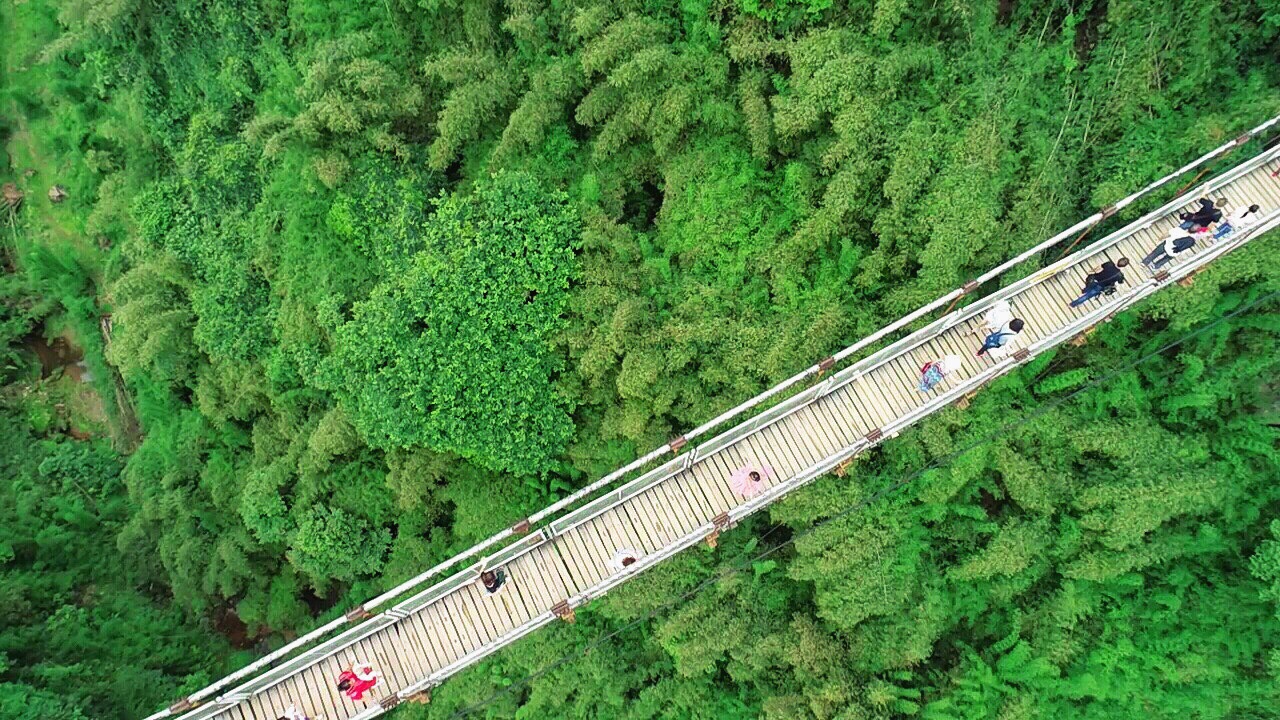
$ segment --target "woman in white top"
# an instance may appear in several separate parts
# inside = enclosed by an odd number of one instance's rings
[[[1218,239],[1229,234],[1249,228],[1260,220],[1261,214],[1259,210],[1260,206],[1256,204],[1242,206],[1227,215],[1214,231],[1213,238]]]

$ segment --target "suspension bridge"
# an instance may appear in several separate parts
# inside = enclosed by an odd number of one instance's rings
[[[1194,171],[1197,183],[1212,164],[1280,123],[1276,117],[764,392],[508,528],[146,719],[217,720],[276,720],[291,706],[326,720],[367,720],[403,703],[429,701],[430,690],[454,674],[548,624],[573,620],[575,609],[682,550],[715,539],[734,523],[827,473],[842,473],[849,461],[929,415],[952,404],[964,405],[983,385],[1065,341],[1082,343],[1092,328],[1173,283],[1187,283],[1204,267],[1280,225],[1280,147],[1269,149],[1176,196],[1163,205],[1081,249],[1074,249],[1099,223]],[[1256,224],[1213,240],[1211,236],[1155,271],[1141,263],[1199,197],[1224,198],[1230,208],[1258,204],[1261,209]],[[1026,327],[1002,353],[974,356],[986,333],[983,315],[997,302],[1007,302]],[[1088,275],[1105,261],[1131,260],[1117,292],[1071,308]],[[374,665],[382,679],[361,701],[351,701],[334,687],[339,672],[359,659]],[[948,355],[963,357],[963,364],[930,393],[918,390],[922,365]],[[760,493],[748,498],[735,492],[730,475],[746,466],[770,469]],[[490,596],[478,582],[481,571],[502,568],[507,580],[500,592]],[[623,549],[635,555],[634,563],[621,567],[616,556]],[[999,281],[1013,270],[1023,275],[1002,288]],[[1041,268],[1054,252],[1065,256]]]

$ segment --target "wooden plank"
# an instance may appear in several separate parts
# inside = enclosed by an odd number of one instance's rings
[[[787,418],[775,426],[777,435],[781,437],[785,443],[803,462],[805,470],[819,463],[826,455],[824,449],[810,436],[806,421],[810,418],[812,404]]]
[[[449,645],[450,653],[450,662],[453,662],[465,655],[467,651],[467,647],[460,630],[456,625],[452,617],[452,609],[438,601],[428,606],[432,613],[432,621],[441,631]]]
[[[833,404],[841,407],[843,412],[850,420],[857,437],[863,437],[871,430],[880,426],[874,416],[868,412],[856,398],[858,384],[855,380],[834,391],[829,395]]]
[[[847,446],[846,434],[844,430],[832,416],[830,411],[831,403],[825,396],[811,405],[812,428],[823,437],[828,446],[832,448],[832,452],[836,452]]]
[[[641,539],[642,543],[640,549],[648,554],[656,551],[662,545],[654,533],[642,520],[639,516],[639,508],[632,506],[630,502],[618,508],[619,520],[624,520]]]
[[[527,582],[516,582],[517,571],[527,565],[527,555],[516,558],[502,567],[507,574],[509,587],[507,592],[500,594],[497,598],[504,616],[508,618],[510,622],[517,626],[526,622],[540,613],[539,605],[532,600]]]
[[[399,650],[402,663],[415,682],[431,673],[431,668],[427,655],[417,634],[409,619],[405,618],[387,629],[395,634],[395,645]]]
[[[291,680],[286,680],[280,684],[263,692],[259,693],[252,698],[249,704],[254,711],[272,717],[278,717],[284,714],[285,705],[280,704],[279,695],[279,691],[281,687],[288,684]]]
[[[861,404],[856,398],[857,382],[855,381],[833,392],[830,397],[847,410],[848,416],[854,420],[858,437],[863,437],[873,429],[881,426],[875,417],[864,409]]]
[[[871,428],[883,427],[888,419],[874,403],[867,393],[867,378],[860,376],[842,389],[842,393],[857,410],[859,415],[866,420]]]
[[[781,435],[778,425],[774,424],[753,436],[752,440],[759,449],[763,450],[771,461],[772,465],[780,470],[779,474],[765,483],[770,488],[775,483],[771,480],[781,480],[795,475],[802,471],[806,464],[800,456],[790,444],[790,440]]]
[[[879,371],[879,382],[877,388],[886,399],[891,402],[895,418],[900,417],[919,406],[924,396],[918,392],[918,377],[911,378],[904,375],[898,363],[905,359],[902,355],[896,355],[880,365]],[[936,351],[926,343],[922,348],[932,354]]]
[[[304,675],[316,685],[326,688],[332,706],[340,717],[347,717],[351,714],[351,702],[336,687],[337,679],[345,664],[351,661],[335,655],[324,659],[311,666]]]
[[[539,545],[505,566],[519,590],[530,617],[536,617],[549,609],[558,600],[552,598],[547,583],[543,577],[544,571],[539,564]]]
[[[387,684],[398,688],[408,684],[402,669],[389,651],[385,647],[381,640],[379,631],[357,642],[355,646],[360,648],[366,660],[371,663],[382,679],[377,689],[382,689],[382,685]]]
[[[635,528],[624,512],[611,511],[606,514],[606,519],[613,530],[615,538],[623,538],[622,542],[628,543],[624,546],[646,554],[648,554],[645,540]]]
[[[657,551],[668,544],[670,540],[670,536],[666,528],[667,524],[660,521],[659,512],[652,501],[647,497],[648,491],[632,497],[626,505],[633,521],[638,527],[642,527],[653,543],[653,551]]]
[[[715,509],[715,505],[705,494],[698,479],[690,466],[690,470],[685,470],[677,474],[672,480],[679,492],[687,501],[693,513],[696,525],[700,525],[716,515],[719,511]]]
[[[1018,297],[1027,297],[1028,304],[1032,309],[1032,315],[1042,327],[1037,328],[1037,339],[1050,336],[1054,330],[1072,322],[1067,307],[1053,291],[1051,287],[1041,283],[1028,292],[1022,293]]]
[[[788,419],[775,424],[770,428],[765,439],[773,444],[777,449],[791,460],[793,469],[789,476],[796,476],[817,462],[819,458],[811,452],[803,437],[791,431],[796,416],[793,415]]]
[[[1273,210],[1280,204],[1280,181],[1270,177],[1268,171],[1255,171],[1246,176],[1245,193],[1251,204],[1259,204],[1261,210]]]
[[[643,551],[637,540],[619,522],[617,513],[611,510],[604,513],[595,520],[603,535],[603,539],[608,542],[615,552],[621,548],[630,548],[639,553]]]
[[[708,482],[707,467],[704,463],[699,462],[693,464],[685,475],[684,481],[687,487],[695,488],[701,501],[700,505],[703,509],[704,518],[712,517],[726,510],[733,505],[727,495],[727,491],[722,491],[715,482]]]
[[[608,561],[616,552],[617,548],[608,533],[604,530],[603,525],[597,518],[585,522],[581,527],[584,538],[591,550],[593,560],[603,579],[612,575],[612,571],[608,566]]]
[[[696,526],[686,500],[675,492],[669,481],[664,481],[646,492],[647,499],[654,503],[659,510],[665,528],[669,533],[670,537],[669,542],[673,542],[688,532],[692,527]]]
[[[512,588],[505,586],[494,596],[489,595],[477,584],[470,584],[460,589],[455,595],[456,600],[463,606],[468,615],[469,622],[474,628],[483,646],[500,638],[510,621],[504,620],[497,612],[499,602],[498,598],[510,593]],[[512,579],[508,573],[506,582],[508,586]]]
[[[923,365],[923,361],[917,363],[920,357],[915,350],[909,350],[904,354],[896,356],[886,365],[886,369],[891,372],[895,382],[894,386],[899,395],[905,398],[904,409],[908,411],[917,408],[927,400],[929,396],[919,390],[920,375],[919,370]],[[942,345],[932,344],[924,347],[940,359],[947,354]],[[944,389],[955,381],[950,376],[947,381],[942,384],[939,389]]]
[[[414,612],[404,620],[403,633],[409,636],[412,643],[416,643],[417,651],[422,658],[422,676],[426,677],[448,664],[440,656],[440,651],[431,637],[431,628],[425,624],[418,612]]]
[[[702,487],[704,492],[711,502],[716,514],[726,511],[735,506],[736,502],[723,476],[718,470],[718,465],[713,461],[702,460],[694,464],[691,468],[692,475],[696,482]]]
[[[893,406],[885,400],[878,387],[881,381],[878,374],[870,373],[867,375],[861,376],[857,382],[859,398],[865,400],[877,418],[878,427],[882,427],[888,424],[899,415]]]
[[[878,375],[874,378],[882,395],[892,402],[895,417],[899,417],[918,406],[924,396],[918,391],[918,377],[912,378],[905,375],[899,363],[913,358],[908,355],[899,354],[881,364],[877,371]],[[921,348],[927,350],[927,345]],[[907,353],[914,352],[908,349]]]
[[[786,463],[777,458],[771,457],[771,451],[761,440],[761,435],[757,434],[743,439],[743,441],[735,445],[731,450],[741,460],[742,464],[750,464],[756,467],[768,466],[774,469],[774,479],[780,480],[790,476],[790,472]]]
[[[469,653],[484,644],[487,638],[481,634],[474,616],[474,609],[468,606],[460,595],[458,590],[443,597],[441,601],[449,611],[449,615],[462,640],[465,651]]]
[[[559,602],[578,593],[578,589],[574,583],[568,567],[556,547],[559,543],[559,536],[550,542],[534,550],[532,554],[536,554],[537,566],[542,571],[538,576],[545,579],[549,591],[554,600],[553,604]]]
[[[553,605],[578,593],[579,589],[575,584],[569,568],[556,547],[560,541],[558,537],[534,551],[537,555],[537,566],[543,571],[539,576],[545,578],[548,589],[553,599]]]
[[[299,708],[312,711],[309,715],[314,718],[317,714],[322,714],[327,718],[339,718],[347,716],[343,705],[344,698],[335,688],[336,678],[326,677],[324,671],[318,667],[305,674],[306,681],[300,684],[307,689],[312,704],[307,708]]]
[[[575,541],[581,558],[587,565],[587,570],[593,578],[592,587],[598,584],[609,575],[605,564],[610,554],[601,546],[598,536],[594,535],[593,524],[589,521],[580,525],[573,532]]]
[[[660,483],[640,494],[640,502],[647,502],[653,507],[654,517],[657,521],[659,530],[663,533],[667,544],[674,542],[686,532],[685,510],[679,497],[672,497],[666,483]]]
[[[806,413],[806,425],[810,430],[816,442],[818,442],[828,456],[844,446],[844,441],[824,408],[830,404],[825,398],[820,398],[809,406]]]
[[[396,691],[413,683],[420,674],[413,661],[412,656],[414,651],[411,645],[400,637],[397,626],[398,622],[378,632],[374,643],[380,642],[386,652],[390,654],[390,662],[397,667],[401,683],[397,685]]]
[[[601,516],[594,519],[591,523],[591,530],[601,550],[600,555],[600,562],[607,577],[614,574],[613,568],[609,566],[609,562],[621,549],[629,549],[639,554],[641,550],[616,528],[611,519]]]
[[[655,486],[648,493],[665,511],[664,516],[668,521],[668,526],[676,538],[685,534],[698,524],[695,514],[689,506],[690,501],[669,478]]]
[[[800,474],[817,462],[820,458],[812,453],[802,437],[791,431],[794,427],[796,413],[785,420],[774,424],[769,430],[766,439],[774,444],[777,449],[791,460],[793,469],[788,477]]]
[[[596,581],[589,568],[589,559],[578,545],[575,529],[571,529],[558,536],[554,545],[567,567],[576,587],[579,591],[584,590],[594,585]]]
[[[474,610],[469,604],[469,598],[465,598],[462,594],[462,588],[441,598],[441,602],[448,611],[448,616],[460,636],[464,653],[469,653],[484,644],[488,639],[486,634],[477,621]]]
[[[771,480],[776,481],[790,477],[794,472],[792,461],[781,453],[772,443],[766,442],[768,428],[766,428],[735,445],[732,449],[743,461],[757,467],[765,465],[773,468],[775,472]],[[767,486],[772,486],[772,482],[767,482]]]
[[[480,608],[486,615],[493,628],[494,633],[491,642],[504,636],[521,623],[521,619],[510,612],[508,602],[516,594],[511,575],[504,566],[507,577],[504,589],[494,595],[488,595],[481,589],[477,587],[473,591],[480,600]]]
[[[833,442],[823,428],[824,423],[817,411],[817,401],[815,401],[794,416],[786,430],[798,435],[807,446],[811,455],[818,461],[823,460],[835,451],[837,443]]]
[[[431,614],[419,611],[410,616],[411,623],[417,629],[417,633],[431,662],[431,671],[435,672],[452,662],[455,657],[452,651],[452,647],[443,628],[437,626]]]
[[[833,396],[834,390],[816,404],[817,411],[829,419],[828,427],[839,441],[842,447],[847,447],[863,436],[866,432],[860,432],[858,423],[850,407],[837,396]]]
[[[894,397],[884,386],[891,383],[882,364],[862,375],[856,383],[859,389],[859,397],[869,403],[878,415],[881,423],[886,424],[894,418],[899,416],[902,402],[896,401]]]
[[[732,490],[731,483],[732,474],[742,465],[732,445],[724,449],[709,461],[705,469],[709,474],[714,473],[713,480],[722,491],[730,499],[730,508],[736,508],[744,502],[744,498]]]

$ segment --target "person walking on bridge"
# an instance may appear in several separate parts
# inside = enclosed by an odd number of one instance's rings
[[[1114,262],[1108,260],[1104,262],[1098,270],[1086,276],[1085,283],[1081,296],[1071,302],[1070,306],[1074,308],[1104,294],[1111,294],[1115,292],[1116,285],[1125,281],[1124,276],[1121,269],[1128,266],[1129,260],[1123,257]]]
[[[1002,348],[1006,347],[1025,327],[1024,321],[1019,318],[1012,318],[994,331],[987,335],[981,347],[977,351],[976,356],[980,357],[989,353],[995,354]]]
[[[279,717],[278,720],[323,720],[322,716],[313,719],[297,708],[296,704],[290,704],[282,716]]]
[[[500,568],[493,570],[486,570],[481,573],[480,578],[480,584],[487,595],[492,596],[497,594],[505,585],[507,577],[505,572]]]
[[[1195,246],[1196,239],[1179,227],[1175,226],[1170,230],[1167,238],[1143,259],[1143,263],[1151,269],[1156,270],[1173,260],[1175,255],[1183,252]]]
[[[349,666],[340,673],[338,677],[337,689],[345,694],[353,701],[361,701],[364,695],[374,688],[380,680],[380,676],[368,662],[358,661]]]
[[[1235,232],[1249,228],[1258,222],[1261,216],[1260,211],[1260,205],[1252,204],[1247,206],[1243,206],[1228,214],[1213,232],[1214,239],[1219,239]]]
[[[1185,230],[1194,230],[1207,227],[1219,221],[1223,215],[1223,209],[1226,205],[1226,201],[1221,199],[1214,201],[1204,198],[1199,198],[1199,208],[1188,212],[1181,213],[1178,218],[1182,221],[1180,227]]]
[[[949,354],[941,359],[927,362],[921,369],[921,377],[919,385],[920,392],[930,392],[945,379],[947,375],[959,369],[964,362],[959,355]]]

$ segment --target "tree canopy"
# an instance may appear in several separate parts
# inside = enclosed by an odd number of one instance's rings
[[[1280,112],[1280,9],[1274,0],[1091,0],[932,2],[909,0],[494,0],[55,2],[0,3],[0,181],[25,194],[0,252],[0,715],[22,717],[137,717],[519,520]],[[864,456],[848,478],[824,478],[724,537],[719,550],[685,553],[582,611],[580,624],[543,633],[446,683],[430,705],[397,708],[404,718],[449,718],[482,702],[489,717],[858,719],[1269,718],[1280,705],[1277,521],[1276,306],[1273,299],[1133,368],[1131,361],[1277,290],[1276,238],[1264,238],[1218,261],[1191,286],[1162,291],[1076,348],[1062,348]],[[955,458],[859,513],[831,518],[998,427],[1084,387],[1088,390],[1011,434]],[[797,541],[667,609],[714,572],[790,537]],[[1188,178],[1110,218],[1094,238],[1164,201]],[[602,637],[599,648],[521,684],[524,677]],[[1254,141],[1210,165],[1214,173],[1261,148]],[[72,361],[43,362],[59,342],[75,349]]]

